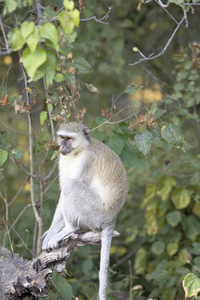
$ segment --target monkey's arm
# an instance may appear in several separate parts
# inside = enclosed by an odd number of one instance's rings
[[[60,200],[59,202],[55,212],[52,223],[49,229],[45,232],[41,238],[42,248],[44,250],[49,248],[48,246],[48,242],[52,237],[53,236],[63,229],[63,228],[65,225],[63,217],[62,212],[60,205]]]

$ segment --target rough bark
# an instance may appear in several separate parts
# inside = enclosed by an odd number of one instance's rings
[[[24,259],[18,255],[0,246],[0,299],[4,300],[17,299],[22,299],[27,296],[29,296],[33,298],[46,297],[48,292],[47,289],[49,280],[51,279],[52,272],[54,269],[61,273],[65,268],[65,264],[75,246],[83,246],[87,244],[95,245],[101,242],[101,232],[83,232],[81,233],[71,234],[63,243],[62,247],[55,249],[48,253],[45,251],[41,252],[38,257],[30,261]],[[113,237],[120,235],[115,231]]]

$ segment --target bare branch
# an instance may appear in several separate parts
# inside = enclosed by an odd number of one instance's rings
[[[80,19],[80,21],[88,21],[93,20],[98,23],[100,23],[106,25],[111,25],[108,23],[102,21],[108,18],[111,11],[113,7],[112,6],[107,9],[109,9],[107,13],[100,19],[97,19],[96,16],[91,17],[86,19]]]
[[[184,17],[185,18],[186,26],[184,27],[188,28],[189,24],[187,17],[187,14],[185,9],[183,9]]]
[[[167,2],[167,4],[163,4],[161,0],[157,0],[160,6],[164,8],[168,7],[170,5],[170,1]]]
[[[10,158],[11,160],[15,162],[18,167],[27,175],[31,178],[37,178],[37,175],[33,174],[29,172],[24,168],[20,165],[20,163],[18,159]]]
[[[134,63],[128,65],[130,66],[133,66],[138,64],[142,62],[143,61],[153,60],[154,59],[159,57],[164,54],[171,42],[179,28],[185,19],[185,15],[178,24],[168,41],[163,49],[159,54],[152,56],[152,54],[147,57],[146,57],[143,55],[142,54],[143,58],[139,59],[140,60]],[[140,54],[142,53],[139,50]]]

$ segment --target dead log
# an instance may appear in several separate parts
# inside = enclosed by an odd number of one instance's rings
[[[0,246],[0,299],[5,300],[23,299],[24,297],[29,296],[33,298],[46,297],[48,293],[47,289],[49,280],[51,279],[52,272],[54,269],[61,273],[65,268],[66,261],[69,257],[72,251],[75,246],[96,245],[101,243],[101,232],[83,232],[79,233],[74,233],[67,237],[63,242],[62,247],[55,249],[48,253],[46,251],[42,251],[38,257],[30,261],[24,259],[18,255]],[[119,236],[119,233],[115,231],[113,237]]]

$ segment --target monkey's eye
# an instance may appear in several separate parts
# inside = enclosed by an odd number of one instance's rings
[[[60,136],[58,137],[62,140],[64,140],[65,137],[64,136]]]
[[[67,140],[71,143],[73,140],[73,138],[69,137],[67,137]]]

